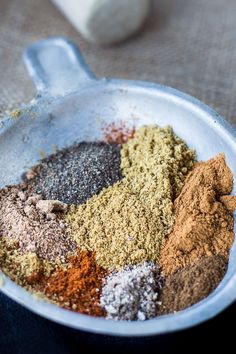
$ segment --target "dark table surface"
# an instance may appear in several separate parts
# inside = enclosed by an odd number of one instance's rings
[[[87,44],[56,9],[49,0],[0,0],[0,84],[1,88],[0,103],[0,111],[17,107],[21,102],[26,102],[34,96],[34,89],[21,60],[23,49],[35,40],[54,35],[64,35],[74,40],[79,46],[90,66],[98,76],[107,76],[154,81],[177,88],[195,96],[214,108],[236,127],[236,81],[235,77],[236,69],[236,0],[156,0],[150,19],[141,35],[134,38],[121,45],[110,48],[98,48]],[[4,295],[0,295],[0,354],[55,354],[85,353],[95,351],[112,353],[116,352],[125,353],[182,353],[203,352],[206,346],[210,346],[212,352],[222,347],[225,352],[229,352],[234,342],[234,320],[236,316],[236,303],[214,319],[192,329],[168,335],[149,338],[131,339],[109,337],[81,332],[69,329],[39,317],[8,299]]]
[[[215,318],[191,329],[166,335],[138,338],[128,338],[104,336],[71,329],[57,324],[42,318],[32,313],[0,293],[0,353],[5,354],[73,354],[98,352],[101,353],[143,353],[181,353],[181,354],[197,352],[202,353],[206,347],[209,347],[211,352],[221,349],[226,353],[232,350],[234,326],[234,322],[236,315],[236,302]]]

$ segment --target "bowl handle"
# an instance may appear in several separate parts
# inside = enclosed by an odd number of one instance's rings
[[[24,54],[24,61],[40,95],[46,94],[52,96],[59,96],[76,91],[83,85],[90,83],[95,77],[90,71],[84,61],[77,47],[70,41],[62,37],[53,37],[48,39],[35,42],[31,46],[27,48]]]

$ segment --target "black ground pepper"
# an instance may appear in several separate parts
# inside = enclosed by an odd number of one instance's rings
[[[111,185],[121,179],[120,162],[120,147],[116,144],[110,144],[102,142],[83,142],[60,151],[42,160],[40,164],[35,167],[28,176],[30,176],[29,184],[33,190],[42,195],[43,199],[55,199],[70,204],[80,204],[84,202],[95,194],[99,193],[102,189]]]

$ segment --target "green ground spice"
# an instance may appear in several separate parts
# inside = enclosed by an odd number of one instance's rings
[[[66,217],[66,221],[70,223],[73,235],[81,248],[89,250],[96,250],[96,261],[105,268],[119,269],[126,265],[139,263],[144,260],[157,260],[160,245],[164,231],[161,220],[143,206],[138,197],[125,184],[120,182],[105,190],[97,197],[93,198],[85,204],[78,208],[71,208]]]
[[[104,190],[98,195],[93,197],[84,204],[79,206],[71,206],[65,218],[78,245],[83,249],[96,251],[96,258],[98,263],[105,268],[114,269],[119,269],[126,265],[136,264],[146,261],[158,261],[162,240],[173,224],[173,200],[180,191],[187,172],[192,168],[195,157],[195,153],[179,138],[175,135],[170,127],[161,128],[156,126],[148,126],[140,129],[136,132],[134,137],[121,147],[121,165],[124,176],[123,180]]]
[[[182,139],[181,139],[174,134],[173,129],[169,126],[163,128],[154,125],[140,128],[135,134],[135,138],[128,141],[128,143],[124,144],[121,150],[121,164],[122,172],[134,193],[139,195],[139,198],[143,205],[152,210],[161,220],[167,230],[172,226],[173,218],[172,207],[173,209],[173,201],[182,189],[184,180],[188,171],[192,168],[195,157],[195,152],[189,149]]]
[[[41,259],[33,252],[29,252],[25,254],[22,254],[17,243],[13,242],[10,242],[3,237],[0,237],[0,267],[2,271],[6,274],[14,281],[20,285],[25,287],[29,289],[33,284],[37,283],[39,279],[42,275],[49,276],[54,269],[56,265],[53,265],[46,261]]]

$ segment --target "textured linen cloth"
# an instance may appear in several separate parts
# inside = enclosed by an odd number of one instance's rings
[[[27,73],[22,60],[23,49],[34,41],[45,37],[62,35],[70,38],[78,44],[88,64],[97,76],[119,77],[123,78],[147,80],[171,86],[193,95],[211,106],[236,126],[236,102],[235,98],[236,86],[236,0],[153,0],[154,5],[151,16],[143,31],[137,36],[117,46],[108,48],[99,48],[85,42],[70,24],[49,0],[0,0],[0,7],[0,111],[16,108],[18,104],[28,102],[35,94],[34,87]]]
[[[16,108],[19,104],[28,102],[35,94],[35,90],[22,61],[22,50],[34,41],[45,37],[62,35],[70,38],[78,44],[87,62],[98,77],[108,76],[153,81],[177,88],[195,96],[214,108],[236,127],[236,102],[235,98],[236,86],[236,0],[154,0],[154,6],[150,19],[141,34],[119,45],[109,48],[99,48],[86,43],[49,0],[0,0],[0,111]],[[109,337],[81,332],[64,327],[35,315],[0,293],[0,353],[9,354],[74,354],[95,352],[112,353],[179,353],[202,352],[202,348],[210,344],[212,353],[222,347],[225,353],[232,350],[235,328],[229,325],[236,317],[236,303],[216,318],[192,329],[162,336],[129,339]]]

